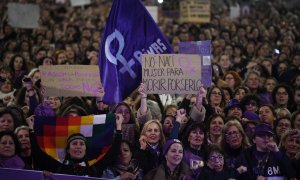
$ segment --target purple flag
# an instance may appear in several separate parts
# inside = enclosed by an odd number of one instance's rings
[[[114,0],[106,25],[101,44],[99,59],[99,67],[101,79],[105,93],[103,100],[109,105],[113,105],[121,101],[133,92],[137,88],[141,81],[141,54],[168,54],[173,53],[173,49],[161,32],[152,18],[140,0]]]

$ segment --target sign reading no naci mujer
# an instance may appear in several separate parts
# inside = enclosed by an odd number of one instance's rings
[[[42,85],[46,88],[46,96],[63,96],[67,97],[78,96],[102,96],[101,92],[99,92],[99,88],[102,87],[100,80],[99,70],[98,66],[88,65],[57,65],[53,66],[41,66],[39,67],[41,74]]]
[[[199,55],[179,54],[143,54],[142,59],[142,82],[145,84],[147,93],[160,94],[166,94],[164,93],[173,94],[197,94],[199,87],[201,83],[201,58]]]

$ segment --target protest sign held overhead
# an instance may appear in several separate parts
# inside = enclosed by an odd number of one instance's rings
[[[39,22],[40,16],[40,9],[38,5],[34,4],[30,4],[12,3],[8,3],[7,8],[8,6],[8,22],[12,27],[21,28],[37,28],[39,25],[38,20]]]
[[[141,82],[141,58],[142,54],[160,54],[173,53],[173,49],[169,43],[161,32],[149,13],[140,0],[114,0],[110,14],[107,21],[105,30],[102,37],[99,59],[99,65],[101,80],[105,92],[109,92],[104,95],[103,101],[109,105],[113,105],[123,100],[127,97],[138,87]]]
[[[205,77],[201,79],[202,83],[205,87],[210,87],[212,84],[212,79],[211,56],[211,41],[209,40],[205,41],[187,42],[180,42],[179,45],[179,53],[184,54],[197,54],[201,56],[201,61],[202,59],[201,66],[201,76],[203,77]]]
[[[197,94],[199,87],[201,83],[201,57],[198,55],[176,54],[162,54],[156,55],[144,54],[142,57],[142,80],[146,87],[147,93],[160,94],[166,93],[173,94]]]
[[[100,91],[102,87],[100,82],[99,71],[98,66],[86,65],[57,65],[53,66],[40,66],[42,84],[46,89],[46,96],[63,96],[67,97],[76,96],[103,96],[103,92]]]
[[[206,23],[210,22],[210,18],[211,4],[210,0],[183,0],[181,1],[180,2],[180,22],[202,23]]]

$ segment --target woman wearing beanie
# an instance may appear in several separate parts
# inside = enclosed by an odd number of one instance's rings
[[[145,175],[144,180],[151,180],[155,179],[166,180],[172,180],[191,179],[191,171],[190,171],[188,166],[182,161],[183,159],[183,154],[184,152],[182,142],[177,139],[171,139],[167,141],[163,147],[163,154],[164,158],[162,162],[157,168],[152,170]]]
[[[65,157],[62,163],[54,159],[48,155],[42,152],[40,148],[38,147],[36,138],[31,133],[31,137],[33,149],[33,155],[34,159],[41,161],[44,166],[39,169],[49,171],[55,173],[66,174],[80,176],[101,177],[103,171],[111,161],[113,158],[111,157],[117,156],[121,144],[122,138],[121,127],[122,129],[123,116],[120,114],[116,114],[116,131],[114,139],[112,146],[108,152],[103,158],[92,165],[89,165],[88,161],[90,160],[87,156],[87,152],[88,148],[87,144],[87,140],[85,136],[79,133],[72,134],[68,137],[66,146],[65,151]]]

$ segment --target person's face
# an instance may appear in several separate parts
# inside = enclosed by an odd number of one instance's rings
[[[280,63],[278,66],[278,73],[281,74],[287,69],[287,64],[283,63]]]
[[[33,84],[34,84],[39,80],[41,79],[41,75],[39,71],[38,71],[36,72],[35,72],[32,78]]]
[[[300,86],[300,78],[299,74],[296,78],[294,85],[296,86]]]
[[[129,147],[128,144],[124,143],[122,143],[120,149],[120,155],[119,153],[118,158],[121,164],[128,165],[132,157],[132,152],[131,152]]]
[[[208,158],[208,163],[211,168],[217,172],[221,172],[223,169],[224,163],[224,159],[223,155],[217,152],[214,152],[210,153],[210,154]]]
[[[245,95],[246,93],[244,89],[238,89],[235,95],[235,99],[237,99],[238,101],[242,101],[241,100]]]
[[[183,158],[183,148],[181,144],[177,143],[173,143],[170,147],[166,155],[165,156],[165,157],[167,161],[167,165],[173,167],[175,167],[180,164]]]
[[[0,116],[0,132],[3,131],[7,131],[5,130],[12,131],[14,130],[14,122],[13,117],[9,114],[3,114],[1,118]]]
[[[279,88],[278,89],[276,93],[276,101],[278,105],[287,105],[288,103],[289,96],[285,88],[281,87]]]
[[[261,108],[260,106],[259,113],[259,117],[261,121],[262,122],[270,124],[272,124],[275,119],[275,117],[271,109],[267,106],[262,106]]]
[[[48,103],[51,108],[55,110],[59,108],[61,106],[61,102],[59,98],[60,97],[55,96],[51,96],[49,97],[48,98]]]
[[[253,100],[251,100],[245,104],[246,111],[251,112],[256,112],[258,107],[257,102]]]
[[[222,118],[218,116],[219,117],[217,117],[211,121],[210,126],[210,134],[217,136],[220,136],[222,134],[222,130],[224,126],[224,122]]]
[[[20,71],[22,69],[23,63],[23,59],[20,57],[16,57],[14,61],[14,70],[16,71]]]
[[[246,85],[251,89],[257,89],[259,86],[259,77],[255,74],[251,73],[250,75],[249,73],[249,76],[247,80]]]
[[[252,138],[254,134],[255,128],[256,125],[252,123],[247,123],[246,127],[245,128],[245,133],[249,139],[253,139]]]
[[[8,80],[7,79],[4,83],[4,84],[1,85],[1,92],[4,93],[8,93],[12,91],[12,86],[10,81]]]
[[[124,119],[122,123],[125,124],[129,123],[130,119],[130,110],[127,106],[123,105],[120,105],[116,110],[115,114],[116,113],[120,113],[122,114]]]
[[[295,129],[299,129],[300,131],[300,114],[298,114],[295,118],[294,123],[294,127]]]
[[[220,90],[221,89],[215,88],[214,88],[211,93],[210,100],[211,100],[211,104],[216,105],[220,105],[221,103],[222,98],[222,94]]]
[[[53,65],[53,62],[51,58],[45,58],[42,65]]]
[[[17,136],[19,143],[20,143],[21,149],[30,149],[31,147],[29,132],[29,131],[25,129],[22,129],[18,131]]]
[[[294,101],[299,107],[300,105],[300,90],[296,90],[294,96]]]
[[[253,140],[254,144],[255,144],[258,151],[264,152],[268,151],[267,144],[271,142],[273,142],[273,136],[269,134],[265,133],[261,133],[256,135],[255,136]]]
[[[229,56],[227,55],[222,55],[220,58],[220,62],[219,62],[221,67],[225,69],[229,68],[230,67],[230,63]]]
[[[230,94],[228,90],[227,89],[223,89],[225,100],[227,102],[229,102],[231,98],[230,99]]]
[[[284,146],[286,150],[287,154],[294,155],[296,155],[300,150],[300,140],[296,138],[293,138],[289,136],[289,138],[288,136],[286,142]]]
[[[76,139],[70,142],[70,146],[68,152],[69,153],[71,158],[74,159],[81,159],[85,156],[86,152],[86,145],[84,141],[80,139]]]
[[[263,61],[262,64],[268,71],[271,75],[272,73],[272,63],[269,61]]]
[[[204,132],[199,128],[197,128],[193,130],[189,133],[188,140],[189,143],[191,145],[189,146],[195,149],[198,149],[203,144],[204,140]]]
[[[235,82],[235,80],[232,74],[228,74],[227,76],[226,74],[225,81],[230,88],[234,88]]]
[[[163,129],[165,134],[170,134],[172,129],[174,125],[173,122],[174,118],[167,116],[169,117],[166,117],[163,125]]]
[[[273,79],[267,79],[265,83],[265,87],[268,93],[271,93],[276,85],[276,81]]]
[[[15,153],[15,145],[12,137],[8,135],[4,135],[0,140],[0,156],[3,157],[12,157]]]
[[[230,109],[229,108],[228,115],[229,116],[235,117],[239,119],[242,117],[242,111],[240,107],[234,107]]]
[[[238,128],[236,126],[232,125],[233,126],[230,126],[227,130],[225,134],[226,141],[229,145],[231,148],[236,149],[240,147],[241,147],[242,143],[242,135]]]
[[[278,125],[276,127],[276,132],[278,137],[282,137],[281,136],[286,130],[291,129],[291,123],[289,119],[281,119],[279,123],[278,121]]]
[[[176,116],[176,111],[178,110],[174,107],[171,107],[166,110],[166,115]]]
[[[146,130],[145,135],[147,139],[147,142],[150,144],[157,144],[159,141],[161,137],[161,133],[159,127],[156,123],[152,123],[150,124],[149,124]]]
[[[57,58],[57,63],[60,64],[65,64],[67,61],[67,57],[65,53],[60,53]]]

